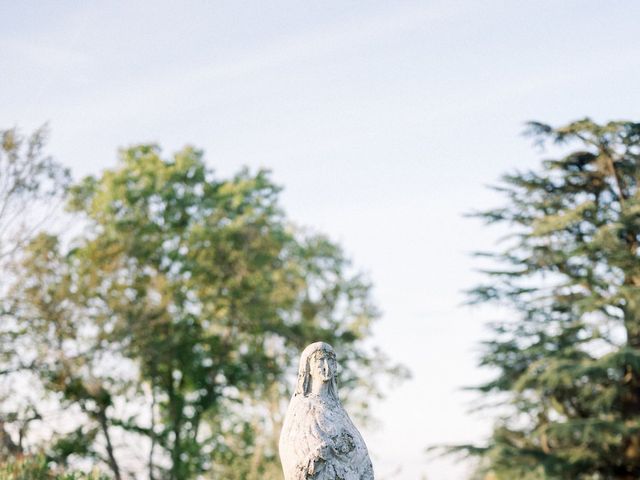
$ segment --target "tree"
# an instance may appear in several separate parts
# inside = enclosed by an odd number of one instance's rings
[[[506,225],[512,233],[504,250],[485,254],[495,266],[486,271],[487,282],[471,291],[472,302],[494,302],[512,308],[518,316],[493,324],[493,338],[486,343],[481,365],[496,370],[496,377],[478,388],[481,393],[504,400],[503,413],[487,446],[462,448],[481,457],[495,479],[640,479],[640,260],[637,255],[640,230],[640,124],[621,120],[601,125],[586,119],[557,128],[533,122],[528,130],[543,146],[551,142],[561,149],[561,158],[544,161],[539,169],[505,175],[497,189],[508,199],[505,206],[476,214],[488,224]]]
[[[14,302],[6,295],[11,279],[10,263],[20,255],[22,249],[33,237],[37,230],[43,228],[54,216],[55,209],[61,205],[65,191],[70,179],[68,170],[44,153],[48,132],[45,125],[26,137],[16,128],[0,130],[0,268],[2,272],[0,282],[0,461],[22,453],[23,448],[22,441],[31,422],[37,420],[40,415],[32,404],[16,401],[17,393],[13,386],[16,376],[34,368],[27,355],[21,355],[21,346],[17,339],[23,333],[17,325],[14,316]],[[11,430],[16,432],[12,437]]]
[[[69,181],[69,171],[63,167],[50,156],[44,153],[48,132],[44,125],[28,136],[24,136],[17,128],[0,130],[0,261],[5,259],[19,250],[43,224],[51,215],[52,211],[58,204]]]
[[[76,472],[64,472],[59,469],[52,469],[44,456],[34,456],[32,457],[24,457],[5,463],[0,463],[0,477],[4,480],[108,480],[108,477],[95,471],[87,475]]]
[[[278,205],[279,188],[271,182],[268,172],[243,170],[230,179],[218,179],[203,161],[203,153],[189,146],[166,160],[156,145],[141,145],[122,150],[118,167],[97,177],[88,177],[72,187],[68,207],[86,221],[86,228],[66,250],[55,236],[42,235],[32,243],[20,269],[20,287],[13,292],[20,301],[19,320],[47,349],[36,354],[46,391],[58,393],[68,408],[78,407],[84,415],[80,434],[99,439],[83,451],[71,439],[78,437],[78,430],[62,437],[57,445],[67,446],[66,454],[89,455],[103,459],[117,479],[121,473],[114,437],[137,435],[147,441],[147,469],[150,478],[189,479],[208,471],[222,478],[263,478],[277,460],[275,449],[278,413],[288,396],[282,380],[295,364],[294,359],[306,344],[316,340],[328,341],[344,354],[346,387],[363,386],[364,376],[356,375],[356,367],[394,374],[403,373],[383,358],[362,348],[376,314],[370,298],[370,285],[351,269],[339,247],[322,236],[309,234],[292,226]],[[137,403],[142,409],[125,417],[123,405]],[[128,365],[125,374],[118,374],[118,365]],[[248,468],[243,474],[236,471],[242,464]]]

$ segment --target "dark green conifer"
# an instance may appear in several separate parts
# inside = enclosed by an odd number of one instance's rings
[[[512,318],[492,324],[492,339],[486,342],[481,364],[498,372],[492,380],[478,388],[482,393],[505,401],[491,439],[485,447],[462,447],[482,456],[488,479],[640,479],[640,260],[637,253],[640,236],[640,124],[621,120],[600,125],[586,118],[559,128],[530,122],[529,131],[542,146],[553,144],[561,153],[560,158],[544,161],[538,169],[505,175],[497,188],[508,200],[503,207],[475,214],[487,223],[507,226],[510,232],[503,251],[482,254],[490,258],[494,267],[486,271],[487,282],[471,291],[471,303],[497,302],[518,312]]]

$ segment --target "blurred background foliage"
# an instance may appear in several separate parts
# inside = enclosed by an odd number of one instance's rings
[[[491,325],[492,336],[485,342],[481,364],[495,372],[494,378],[476,389],[498,417],[492,437],[486,445],[461,445],[451,449],[481,456],[477,478],[491,480],[527,479],[628,480],[640,478],[640,262],[638,258],[640,227],[640,124],[623,120],[600,124],[584,119],[557,128],[533,121],[528,131],[541,149],[551,147],[560,156],[544,160],[536,170],[515,172],[504,176],[496,188],[506,199],[504,206],[474,214],[487,224],[503,225],[508,233],[499,251],[478,253],[487,263],[486,282],[469,292],[471,303],[490,303],[507,308],[513,315]]]
[[[4,463],[0,463],[0,477],[4,480],[108,480],[107,476],[95,471],[87,473],[69,472],[61,472],[56,467],[51,467],[50,462],[42,455],[33,455],[35,456],[19,457]]]
[[[157,145],[139,145],[121,150],[117,167],[72,183],[68,171],[44,154],[45,128],[27,137],[14,129],[1,131],[0,176],[2,187],[0,218],[5,276],[2,288],[0,347],[2,384],[6,398],[0,404],[0,458],[6,462],[39,452],[44,456],[13,463],[15,472],[35,468],[32,478],[52,478],[48,467],[90,469],[97,465],[112,478],[187,479],[192,478],[281,479],[276,443],[299,353],[307,344],[321,339],[334,345],[341,360],[341,393],[361,420],[366,420],[370,400],[383,394],[383,381],[406,378],[407,369],[393,363],[368,342],[377,313],[367,279],[356,271],[339,246],[322,235],[295,226],[279,206],[279,191],[268,171],[243,170],[230,178],[218,178],[203,160],[203,152],[190,146],[166,157]],[[24,224],[32,212],[70,227],[63,230]],[[59,201],[67,205],[65,214],[49,210]]]

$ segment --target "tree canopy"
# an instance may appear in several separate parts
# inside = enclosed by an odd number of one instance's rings
[[[69,180],[69,171],[44,152],[48,133],[47,126],[42,126],[29,135],[25,135],[16,128],[0,130],[0,260],[4,260],[23,246],[30,236],[40,229],[51,214],[52,210],[60,200]]]
[[[495,265],[485,271],[487,281],[470,292],[472,302],[493,302],[511,308],[517,315],[492,325],[493,337],[485,343],[481,364],[497,372],[492,380],[479,387],[479,391],[495,399],[505,399],[493,435],[486,447],[466,446],[465,450],[482,455],[483,464],[495,479],[640,479],[640,262],[637,254],[640,229],[640,124],[623,120],[601,124],[585,119],[556,128],[538,122],[529,123],[529,132],[541,147],[554,146],[560,157],[543,161],[538,169],[507,174],[496,188],[506,199],[505,206],[475,214],[489,224],[505,225],[511,233],[504,241],[505,249],[481,254]]]
[[[44,125],[27,136],[17,128],[0,130],[0,272],[0,369],[0,403],[10,402],[15,395],[13,385],[16,376],[33,368],[32,359],[21,351],[21,343],[16,339],[24,333],[15,321],[15,300],[6,294],[14,278],[12,274],[11,263],[30,240],[43,228],[48,225],[53,213],[62,203],[70,178],[69,171],[44,152],[48,131]],[[21,454],[23,434],[29,423],[39,417],[28,402],[19,407],[12,405],[8,411],[0,411],[0,462],[3,457]],[[17,431],[13,436],[5,428],[11,423]]]
[[[71,187],[67,206],[84,228],[70,240],[43,232],[26,247],[16,269],[17,280],[10,294],[17,306],[13,316],[23,335],[20,340],[34,362],[33,372],[47,394],[61,403],[66,412],[76,412],[74,428],[51,432],[56,441],[44,446],[51,459],[64,463],[78,457],[103,461],[116,479],[145,470],[150,478],[189,479],[206,472],[222,478],[255,479],[280,478],[275,449],[283,405],[289,394],[286,380],[302,347],[321,339],[334,345],[344,359],[341,377],[352,401],[357,400],[357,391],[379,394],[378,375],[403,376],[403,369],[393,365],[378,351],[363,348],[376,314],[367,280],[355,271],[339,246],[324,237],[293,226],[279,205],[279,187],[272,182],[269,172],[243,170],[230,178],[219,178],[205,163],[202,152],[190,146],[166,158],[157,145],[140,145],[122,150],[117,167],[86,178]],[[145,460],[124,460],[126,443],[135,443]]]

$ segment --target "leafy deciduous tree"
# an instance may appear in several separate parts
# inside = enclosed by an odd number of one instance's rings
[[[41,127],[27,137],[16,128],[0,130],[0,269],[2,273],[0,277],[0,396],[2,404],[0,408],[0,460],[19,454],[23,451],[22,441],[30,422],[37,420],[40,416],[35,406],[27,403],[8,402],[7,399],[15,400],[15,391],[11,386],[17,374],[30,370],[34,366],[21,354],[20,343],[16,339],[24,333],[16,323],[13,315],[15,306],[7,292],[11,279],[10,264],[33,235],[51,219],[56,207],[60,205],[69,180],[69,172],[44,152],[47,136],[47,127]],[[17,438],[13,438],[7,428],[12,426]]]
[[[52,358],[40,367],[47,390],[59,392],[66,404],[78,406],[86,416],[86,432],[100,432],[100,443],[82,451],[72,448],[67,453],[90,454],[103,458],[117,478],[120,473],[112,431],[141,435],[149,441],[148,468],[150,478],[188,479],[207,471],[225,478],[235,478],[240,458],[250,459],[244,478],[263,478],[274,469],[278,413],[287,394],[282,382],[301,348],[311,341],[326,340],[344,353],[346,387],[363,386],[363,376],[355,375],[355,367],[401,375],[402,369],[391,366],[384,357],[362,349],[376,312],[371,302],[368,283],[350,270],[349,262],[337,246],[322,236],[306,234],[289,223],[278,204],[278,190],[265,170],[253,174],[245,169],[230,179],[218,179],[205,164],[200,151],[188,147],[166,160],[155,145],[141,145],[121,151],[120,166],[97,177],[88,177],[72,188],[69,206],[88,223],[84,231],[64,253],[55,237],[43,235],[32,243],[21,269],[21,287],[13,292],[21,299],[20,319],[25,328],[40,335],[38,343],[47,347],[36,355],[36,361]],[[118,414],[120,404],[143,396],[148,410],[125,418]],[[124,363],[132,367],[127,381],[113,373]],[[62,445],[75,445],[66,438]]]

